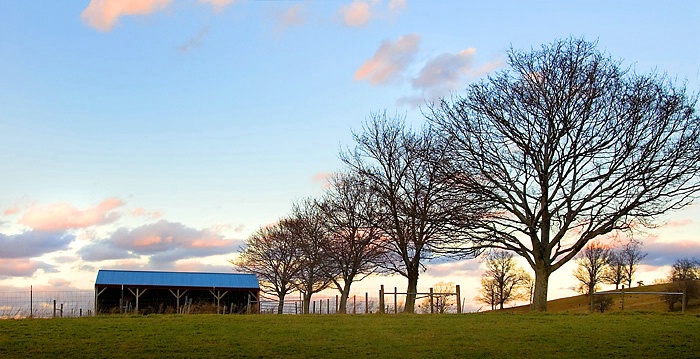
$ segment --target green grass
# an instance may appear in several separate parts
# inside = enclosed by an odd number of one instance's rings
[[[605,357],[626,358],[650,357],[659,358],[690,358],[700,356],[700,317],[695,315],[636,313],[632,314],[588,315],[483,313],[460,315],[373,315],[360,316],[316,315],[306,316],[246,315],[134,316],[104,316],[95,318],[0,320],[0,358],[219,358],[223,357],[246,358],[288,357],[307,358],[354,358],[358,357],[391,358],[455,357],[472,358],[597,358]]]

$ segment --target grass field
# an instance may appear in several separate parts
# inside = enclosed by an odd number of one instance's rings
[[[581,314],[528,314],[482,313],[459,315],[297,315],[213,315],[105,316],[88,318],[0,320],[0,358],[268,358],[285,357],[308,358],[349,358],[362,357],[385,358],[684,358],[700,357],[700,316],[650,313]]]

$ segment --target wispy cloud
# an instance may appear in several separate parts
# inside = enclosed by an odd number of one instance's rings
[[[389,3],[389,7],[390,11],[394,13],[399,12],[403,10],[407,7],[406,0],[390,0]]]
[[[100,31],[110,31],[116,24],[120,17],[128,15],[147,15],[166,8],[173,0],[91,0],[87,7],[81,14],[81,19],[90,26]]]
[[[45,263],[28,259],[4,259],[0,258],[0,277],[31,277],[38,269],[44,269],[49,271],[53,271],[53,268],[49,265]]]
[[[137,217],[148,217],[152,219],[158,219],[162,217],[162,212],[158,211],[148,211],[142,207],[138,207],[132,211],[132,216]]]
[[[284,10],[275,12],[273,14],[274,20],[276,24],[276,32],[280,34],[287,30],[287,29],[291,27],[300,26],[304,25],[307,21],[307,15],[305,11],[305,6],[302,4],[297,4]]]
[[[399,78],[410,64],[413,60],[418,50],[420,42],[420,36],[415,34],[410,34],[399,37],[395,42],[384,41],[372,58],[367,61],[355,72],[354,79],[358,81],[367,80],[374,85],[384,84]]]
[[[177,50],[181,53],[187,53],[196,48],[200,47],[204,39],[207,35],[210,29],[206,26],[201,29],[191,38],[183,44],[177,46]]]
[[[0,258],[27,258],[36,257],[59,250],[66,250],[76,237],[74,235],[61,232],[28,231],[19,234],[11,235],[0,234]]]
[[[79,209],[68,203],[64,202],[57,203],[41,206],[35,205],[29,208],[19,219],[18,223],[36,230],[47,231],[60,231],[79,228],[86,228],[91,226],[108,224],[113,222],[120,218],[119,213],[112,211],[125,203],[116,198],[110,198],[101,202],[96,206],[84,209]]]
[[[346,26],[353,27],[358,27],[366,25],[370,20],[372,18],[371,7],[370,3],[366,1],[356,0],[349,4],[344,6],[340,9],[340,13],[342,17],[343,21]]]
[[[212,5],[215,11],[220,11],[224,8],[237,2],[237,0],[199,0],[200,3],[203,3]]]
[[[109,238],[92,243],[82,248],[78,253],[86,260],[101,260],[134,258],[138,256],[150,256],[150,263],[164,263],[186,258],[199,257],[231,253],[235,251],[242,242],[225,238],[221,235],[211,230],[199,230],[191,228],[179,223],[163,220],[132,229],[122,227],[112,234]]]

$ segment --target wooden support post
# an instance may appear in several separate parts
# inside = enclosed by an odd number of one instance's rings
[[[56,300],[53,300],[53,318],[57,317],[56,316]]]
[[[331,314],[330,311],[330,298],[327,298],[327,314]]]
[[[337,294],[335,297],[335,311],[333,312],[338,313],[339,305],[339,298]],[[347,312],[347,307],[346,310]]]
[[[170,293],[176,298],[176,313],[179,313],[180,311],[180,298],[186,294],[188,290],[184,290],[181,294],[180,291],[180,289],[177,289],[177,292],[174,292],[170,289],[169,288]]]
[[[98,298],[107,288],[105,287],[98,291],[96,287],[95,293],[94,310],[95,315],[97,314],[98,310]],[[121,307],[120,310],[121,312]],[[121,303],[120,304],[121,306]]]
[[[353,314],[356,314],[356,308],[357,310],[356,303],[356,295],[353,295]]]
[[[429,291],[430,309],[430,313],[433,314],[434,314],[434,291],[432,287],[431,287]]]
[[[312,314],[315,314],[316,304],[316,303],[317,302],[313,301],[312,300],[313,306]]]
[[[394,314],[397,314],[398,312],[398,308],[397,293],[398,291],[396,286],[394,289]]]
[[[220,303],[220,299],[224,297],[228,292],[229,291],[225,291],[222,295],[220,291],[217,291],[215,294],[213,290],[210,290],[210,293],[214,296],[217,301],[217,314],[219,314]]]
[[[135,296],[135,312],[138,313],[139,311],[139,300],[140,296],[146,293],[147,289],[144,289],[141,293],[139,288],[136,288],[136,292],[135,292],[130,288],[127,289]]]
[[[380,286],[379,297],[379,309],[380,313],[384,313],[384,285],[382,285]]]
[[[460,314],[462,313],[461,299],[460,286],[461,285],[456,285],[455,289],[456,289],[457,307],[457,313]]]

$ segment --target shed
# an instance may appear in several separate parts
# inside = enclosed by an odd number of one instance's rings
[[[175,272],[118,270],[99,270],[95,283],[95,313],[118,313],[133,312],[145,314],[154,313],[253,313],[258,312],[258,301],[260,290],[258,279],[254,274],[236,273]]]

